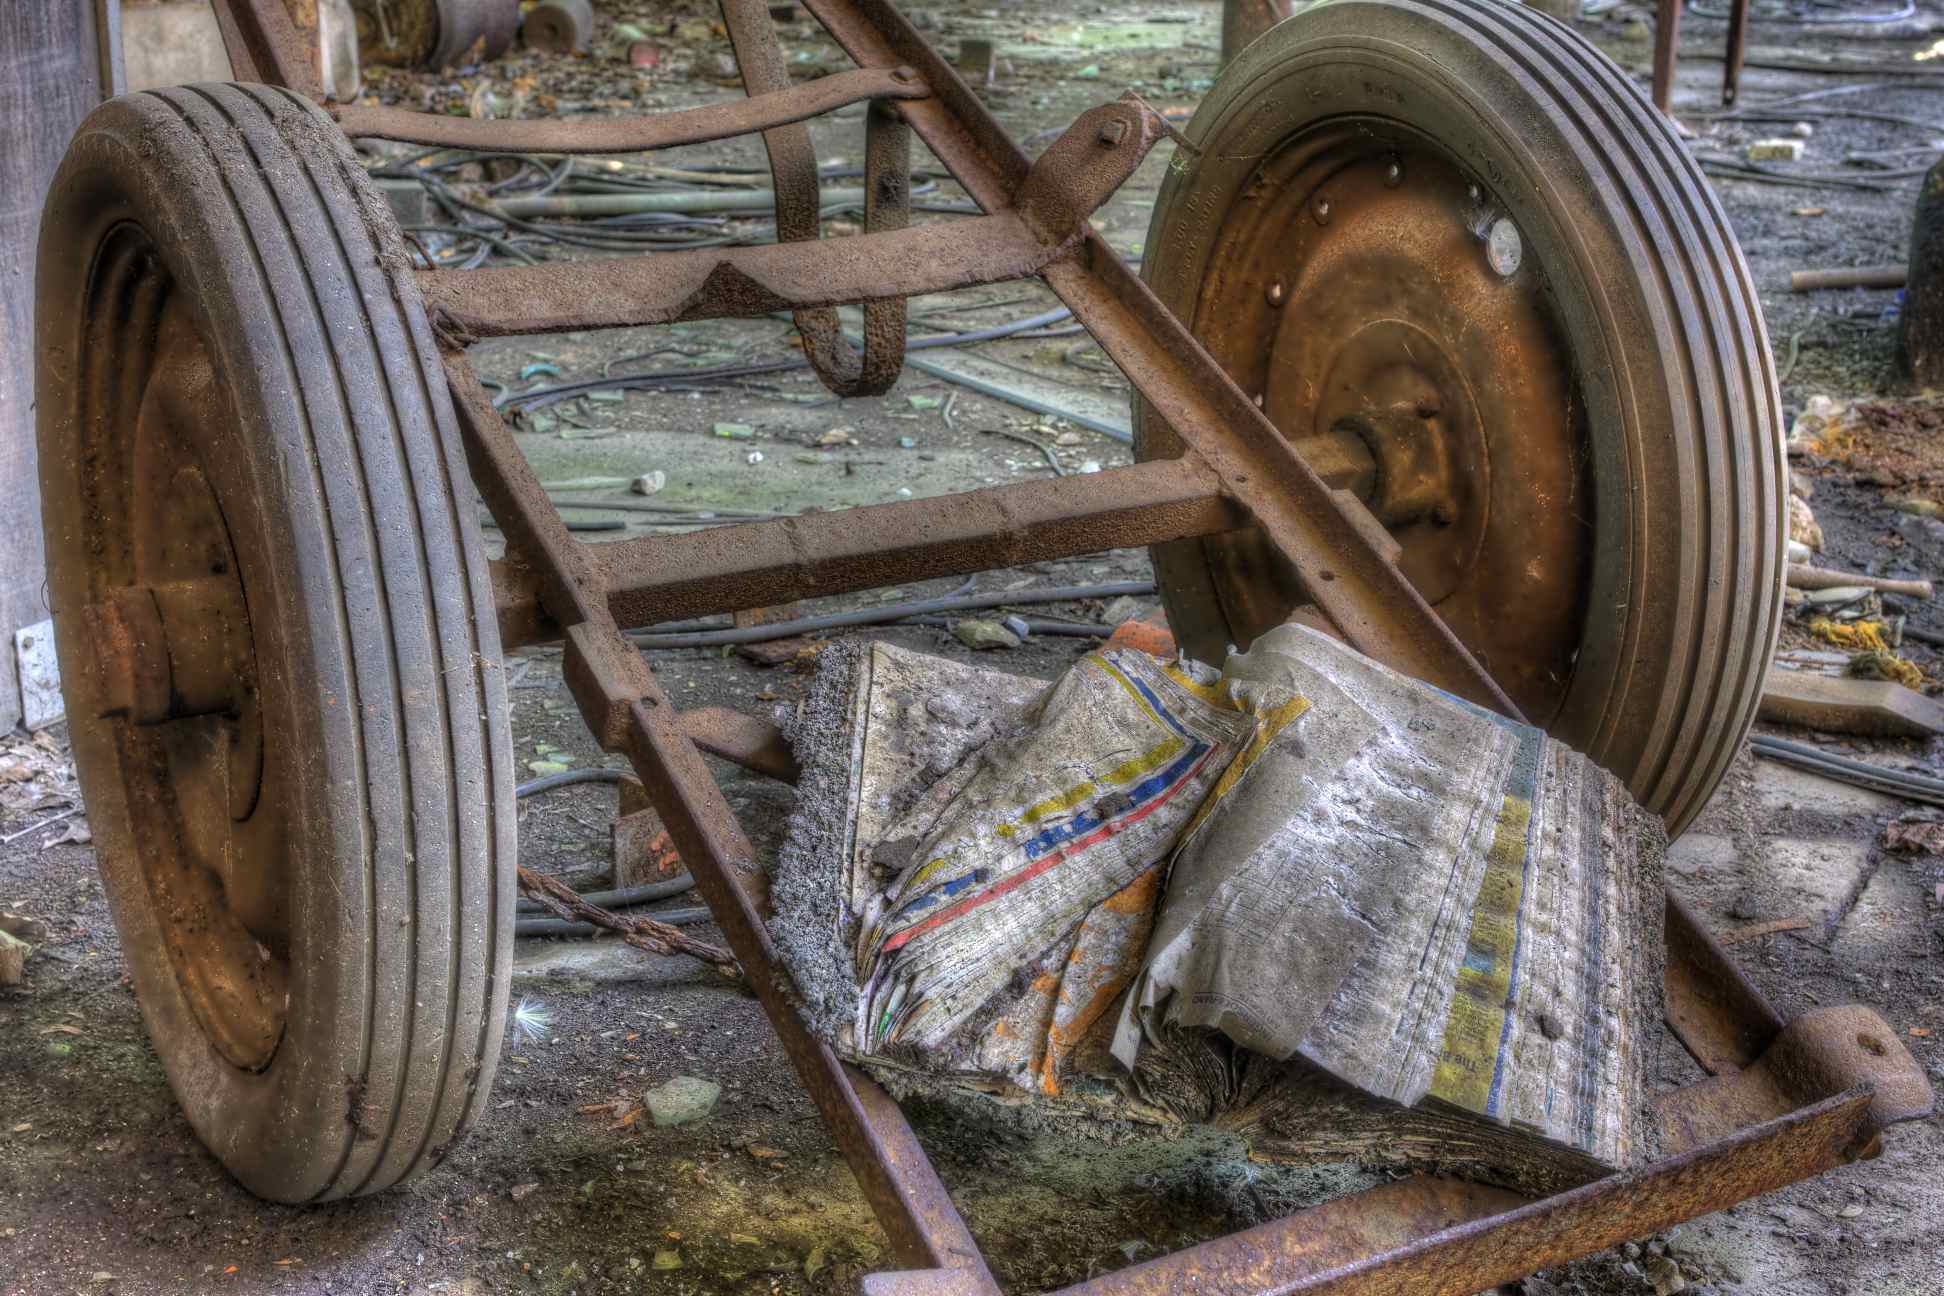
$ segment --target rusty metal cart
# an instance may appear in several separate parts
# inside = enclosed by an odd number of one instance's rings
[[[499,1052],[514,907],[513,786],[502,651],[559,639],[568,683],[593,734],[637,771],[905,1268],[865,1280],[882,1294],[993,1292],[981,1253],[893,1102],[803,1029],[765,929],[765,878],[702,753],[788,775],[788,751],[760,719],[676,710],[619,628],[1134,545],[1151,545],[1174,625],[1204,655],[1296,614],[1420,679],[1547,726],[1609,767],[1678,831],[1705,802],[1748,728],[1780,610],[1784,473],[1773,369],[1749,275],[1709,189],[1657,113],[1609,61],[1550,19],[1484,0],[1332,0],[1274,28],[1229,66],[1176,150],[1138,277],[1088,225],[1169,126],[1135,98],[1092,108],[1030,162],[950,68],[884,0],[802,0],[858,68],[793,86],[763,3],[723,0],[748,98],[640,119],[485,122],[318,103],[310,50],[280,0],[218,0],[241,83],[118,98],[84,123],[49,194],[38,271],[40,451],[51,590],[75,747],[104,875],[150,1034],[197,1133],[247,1187],[288,1202],[376,1191],[436,1163],[485,1102]],[[569,535],[464,357],[473,338],[793,311],[807,356],[833,392],[882,393],[899,373],[908,296],[1036,274],[1058,294],[1139,389],[1137,464],[1096,474],[592,547]],[[1678,903],[1668,909],[1668,1020],[1711,1078],[1661,1098],[1666,1160],[1540,1202],[1441,1178],[1408,1179],[1080,1285],[1095,1292],[1471,1292],[1875,1153],[1884,1127],[1931,1111],[1931,1089],[1892,1031],[1863,1008],[1825,1009],[1784,1024]],[[530,152],[643,150],[761,131],[774,171],[780,244],[464,272],[419,272],[345,137]],[[866,103],[866,232],[822,243],[808,117]],[[915,132],[985,214],[910,224],[908,155]],[[483,559],[473,490],[507,536],[504,560]],[[862,352],[838,328],[837,304],[864,305]]]

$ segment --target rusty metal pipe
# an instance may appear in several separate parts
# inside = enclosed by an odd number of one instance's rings
[[[609,610],[619,624],[639,627],[678,618],[788,603],[796,600],[1232,530],[1247,523],[1246,515],[1222,496],[1212,476],[1192,461],[1154,461],[1087,475],[1032,481],[978,491],[582,547],[591,580],[606,592]],[[541,586],[515,558],[494,564],[499,618],[507,648],[560,636],[560,629],[542,616]]]
[[[637,117],[553,119],[506,121],[470,119],[359,105],[334,105],[327,109],[349,138],[380,138],[428,146],[529,153],[594,154],[646,152],[731,138],[808,120],[863,101],[921,99],[931,92],[910,67],[853,69],[775,91],[720,104]]]

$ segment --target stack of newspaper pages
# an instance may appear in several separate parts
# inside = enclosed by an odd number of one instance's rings
[[[805,1019],[842,1054],[901,1091],[961,1091],[1095,1122],[1207,1123],[1242,1133],[1258,1157],[1424,1164],[1547,1193],[1646,1160],[1653,1152],[1644,1088],[1645,1042],[1660,1010],[1663,830],[1608,773],[1545,735],[1396,674],[1317,632],[1289,624],[1215,670],[1112,646],[1083,656],[1051,685],[878,643],[843,642],[827,650],[792,734],[804,777],[775,881],[773,933],[801,991]]]

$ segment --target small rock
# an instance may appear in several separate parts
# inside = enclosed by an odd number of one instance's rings
[[[1141,601],[1132,596],[1122,595],[1108,603],[1103,612],[1103,621],[1110,626],[1116,626],[1129,619],[1138,616],[1143,610],[1144,606]]]
[[[1944,518],[1944,504],[1919,496],[1898,496],[1887,498],[1885,502],[1898,511],[1915,516],[1933,518]]]
[[[656,1251],[653,1261],[653,1269],[665,1271],[679,1270],[684,1265],[679,1250],[672,1248],[663,1248]]]
[[[980,618],[965,618],[953,623],[951,628],[954,635],[965,646],[975,650],[1016,648],[1021,646],[1021,638],[999,622]]]
[[[1677,1263],[1665,1256],[1653,1256],[1646,1263],[1646,1275],[1653,1286],[1657,1296],[1671,1296],[1686,1289],[1686,1281]]]
[[[1812,137],[1815,131],[1813,124],[1807,121],[1796,121],[1790,128],[1793,135],[1805,139]]]
[[[717,1083],[697,1077],[678,1076],[642,1096],[656,1127],[684,1125],[705,1119],[711,1114],[720,1096],[721,1088]],[[663,1267],[658,1252],[657,1267]]]
[[[24,915],[0,911],[0,931],[31,944],[44,944],[48,937],[48,928],[45,922],[39,919]]]
[[[33,947],[28,943],[4,931],[0,931],[0,986],[18,985],[23,979],[25,962]]]
[[[521,1201],[538,1189],[540,1185],[537,1181],[514,1185],[510,1190],[509,1194],[513,1201]]]
[[[1772,138],[1752,142],[1747,146],[1746,155],[1750,161],[1795,161],[1800,159],[1806,146],[1800,138]]]
[[[1854,1219],[1860,1217],[1863,1213],[1863,1206],[1855,1204],[1851,1204],[1842,1208],[1836,1213],[1839,1218],[1848,1219]]]
[[[747,462],[752,465],[760,464],[764,461],[765,457],[761,451],[750,451],[746,457]]]
[[[654,470],[634,478],[630,486],[632,493],[645,496],[654,495],[666,486],[666,473],[661,470]]]
[[[1789,539],[1800,542],[1813,551],[1821,552],[1824,546],[1824,535],[1807,502],[1792,494],[1789,498]]]

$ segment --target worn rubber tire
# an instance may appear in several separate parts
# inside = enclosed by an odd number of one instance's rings
[[[509,732],[493,600],[448,390],[396,225],[338,131],[314,106],[279,88],[215,83],[129,95],[104,104],[83,122],[51,186],[42,223],[37,282],[39,449],[50,588],[74,751],[104,882],[151,1039],[186,1115],[210,1151],[253,1193],[287,1203],[380,1191],[436,1164],[482,1108],[498,1060],[513,939],[514,803]],[[101,713],[82,609],[103,594],[103,548],[129,486],[101,468],[116,452],[102,431],[146,362],[141,350],[97,345],[145,302],[183,303],[216,382],[204,448],[247,598],[264,740],[262,786],[279,807],[288,920],[288,1003],[267,1065],[246,1069],[217,1054],[184,994],[164,939],[164,924],[195,920],[156,902],[157,867],[209,867],[155,826],[153,801],[135,798],[122,753],[148,739]]]
[[[1327,0],[1270,29],[1224,71],[1186,132],[1199,152],[1179,151],[1153,212],[1144,276],[1170,308],[1194,329],[1212,246],[1262,158],[1312,125],[1350,115],[1394,124],[1445,150],[1511,214],[1548,279],[1587,414],[1597,523],[1588,615],[1569,694],[1552,731],[1614,772],[1678,833],[1712,794],[1753,719],[1782,608],[1787,487],[1773,361],[1751,278],[1728,224],[1704,177],[1663,119],[1615,64],[1568,28],[1521,5],[1488,0]],[[1165,601],[1186,647],[1213,659],[1265,627],[1231,623],[1220,586],[1271,580],[1261,561],[1215,538],[1164,545],[1153,553]],[[1172,431],[1136,404],[1136,448],[1143,458],[1177,453]]]

